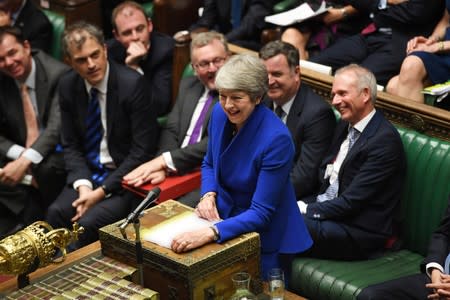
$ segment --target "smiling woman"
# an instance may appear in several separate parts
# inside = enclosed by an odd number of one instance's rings
[[[272,268],[288,265],[290,254],[302,252],[310,247],[312,242],[298,210],[293,189],[289,179],[294,149],[289,131],[277,116],[260,102],[268,87],[268,77],[264,64],[256,57],[248,55],[234,55],[222,66],[216,77],[216,86],[220,94],[220,105],[215,106],[210,120],[208,148],[202,166],[202,198],[196,210],[198,215],[211,221],[218,221],[215,227],[180,234],[172,241],[172,249],[177,252],[188,251],[211,242],[222,243],[241,234],[256,231],[261,235],[261,266],[263,278],[267,278],[268,271]]]

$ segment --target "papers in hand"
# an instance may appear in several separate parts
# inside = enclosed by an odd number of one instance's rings
[[[182,233],[210,227],[215,223],[201,218],[191,211],[187,211],[178,215],[156,225],[150,228],[145,228],[141,230],[141,234],[144,240],[149,241],[170,249],[173,238],[178,235]]]
[[[316,16],[326,12],[328,8],[327,9],[325,1],[323,1],[320,7],[315,11],[306,3],[304,3],[297,7],[293,9],[280,13],[265,17],[266,22],[275,24],[281,26],[286,26],[291,24],[298,23]]]

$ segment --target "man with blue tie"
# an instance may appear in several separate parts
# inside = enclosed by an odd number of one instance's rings
[[[182,174],[190,171],[200,166],[206,151],[208,139],[207,126],[212,108],[218,99],[215,84],[216,73],[228,58],[229,52],[227,42],[222,34],[215,32],[204,32],[196,35],[191,42],[191,63],[197,75],[183,78],[180,84],[177,100],[172,111],[168,114],[168,121],[162,131],[159,143],[159,156],[134,170],[124,178],[131,185],[138,186],[148,181],[154,184],[162,182],[166,177],[166,173],[175,173]],[[200,197],[199,189],[179,199],[182,203],[195,207]]]
[[[332,103],[341,115],[341,120],[338,124],[329,150],[323,160],[319,170],[320,191],[297,202],[314,242],[313,247],[304,255],[323,258],[352,260],[369,258],[382,250],[386,242],[393,232],[393,220],[400,198],[405,177],[405,158],[401,139],[395,127],[386,120],[380,111],[375,110],[374,105],[376,98],[376,81],[372,72],[358,65],[352,64],[338,70],[335,75],[332,90]]]
[[[140,200],[121,188],[122,177],[135,167],[152,157],[155,151],[157,133],[156,114],[153,109],[143,77],[136,71],[108,60],[102,33],[97,27],[84,22],[78,22],[66,29],[63,39],[63,52],[74,69],[61,78],[59,91],[62,125],[62,142],[66,167],[68,173],[67,184],[57,199],[48,210],[47,221],[54,227],[70,227],[72,222],[78,221],[86,230],[72,246],[72,250],[98,240],[98,228],[124,218]]]
[[[421,273],[403,277],[367,287],[361,291],[357,298],[359,300],[387,300],[394,299],[399,300],[406,299],[410,300],[435,299],[448,299],[450,296],[450,276],[449,272],[450,254],[450,196],[449,199],[449,204],[439,226],[432,235],[430,241],[427,255],[420,266]]]

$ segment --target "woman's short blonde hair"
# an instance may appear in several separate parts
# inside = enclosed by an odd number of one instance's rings
[[[219,70],[216,76],[215,83],[217,90],[236,90],[244,92],[248,94],[253,102],[264,96],[264,95],[268,89],[268,75],[264,64],[258,57],[247,54],[242,54],[238,55],[233,55]]]

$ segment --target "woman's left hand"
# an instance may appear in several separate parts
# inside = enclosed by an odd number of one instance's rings
[[[209,227],[194,231],[186,232],[176,236],[172,241],[171,248],[174,252],[179,253],[186,252],[202,246],[213,241],[214,241],[214,231]]]

